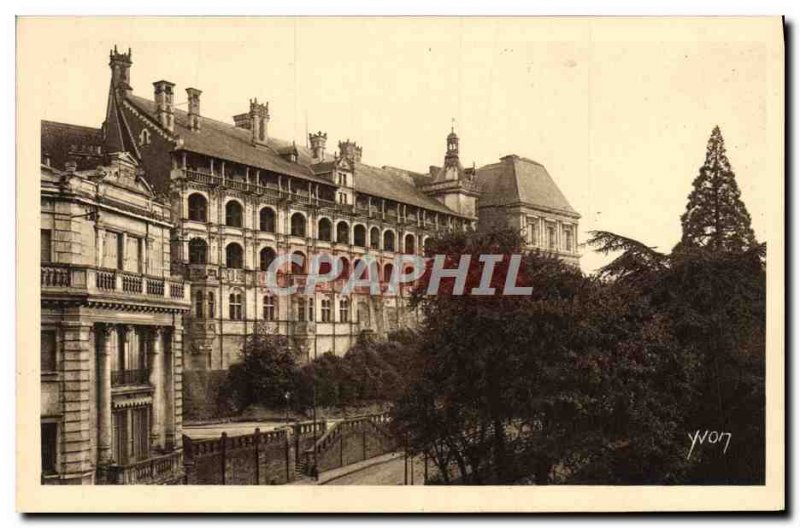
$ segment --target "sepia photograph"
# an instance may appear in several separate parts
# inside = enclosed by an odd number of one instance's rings
[[[781,18],[294,17],[274,18],[21,17],[17,21],[18,257],[18,506],[27,511],[317,511],[460,511],[779,510],[784,508],[784,30]],[[310,485],[328,503],[306,505]],[[330,488],[363,485],[356,493]]]

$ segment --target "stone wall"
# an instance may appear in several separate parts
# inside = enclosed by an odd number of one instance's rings
[[[183,439],[186,480],[186,484],[223,485],[262,485],[283,484],[296,480],[296,452],[314,444],[314,431],[312,423],[298,423],[289,428],[261,433],[257,428],[253,434],[234,436],[228,436],[224,433],[217,439],[193,440],[185,435]],[[318,423],[317,435],[322,435],[324,431],[324,424]]]
[[[318,440],[314,449],[305,450],[306,465],[312,472],[316,461],[316,471],[320,473],[379,456],[397,450],[397,442],[386,426],[387,417],[383,415],[372,415],[342,421],[336,423]]]

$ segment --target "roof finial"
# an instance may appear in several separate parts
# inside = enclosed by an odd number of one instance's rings
[[[451,133],[454,133],[455,118],[453,117],[451,117]]]

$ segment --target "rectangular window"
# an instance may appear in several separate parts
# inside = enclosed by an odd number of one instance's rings
[[[328,299],[323,299],[321,302],[321,322],[327,323],[331,322],[331,301]]]
[[[350,318],[349,309],[349,299],[340,299],[339,304],[339,318],[340,322],[349,322]]]
[[[528,218],[528,243],[533,246],[539,246],[539,241],[538,218]]]
[[[232,320],[242,320],[242,295],[239,293],[232,293],[229,297],[229,318]]]
[[[41,263],[50,263],[52,260],[52,231],[49,229],[41,229]]]
[[[301,298],[297,300],[296,320],[303,323],[306,319],[306,304],[305,299]]]
[[[566,226],[563,230],[563,250],[570,252],[573,250],[573,234],[571,226]]]
[[[57,457],[58,435],[58,424],[54,422],[43,422],[41,425],[41,452],[42,474],[47,475],[51,475],[57,473]]]
[[[265,321],[274,321],[276,316],[275,313],[275,299],[272,295],[268,295],[263,297],[263,317]]]
[[[132,434],[131,442],[132,446],[131,452],[134,461],[139,461],[149,458],[150,440],[150,407],[139,407],[131,410]]]
[[[204,304],[203,293],[201,290],[196,290],[194,293],[195,317],[199,318],[203,318],[203,312],[204,312],[203,308]]]
[[[125,255],[124,238],[122,234],[117,234],[116,239],[117,251],[116,268],[119,270],[124,270],[125,266]]]
[[[57,370],[57,345],[56,330],[41,330],[41,373],[54,372]]]
[[[554,251],[557,249],[556,240],[556,230],[554,226],[547,226],[547,248],[552,251]]]
[[[118,464],[123,465],[128,463],[128,424],[127,420],[128,414],[128,410],[121,410],[112,413],[112,458]]]
[[[123,270],[131,272],[141,272],[141,258],[142,254],[141,239],[137,237],[127,236],[126,239],[126,244],[125,253],[123,261]]]

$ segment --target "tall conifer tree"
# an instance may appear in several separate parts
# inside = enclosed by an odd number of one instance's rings
[[[742,200],[736,180],[725,151],[724,142],[719,126],[715,126],[708,143],[705,161],[693,183],[693,189],[689,196],[686,212],[681,217],[683,234],[679,248],[706,248],[713,251],[740,252],[757,245],[751,225],[751,218]]]

